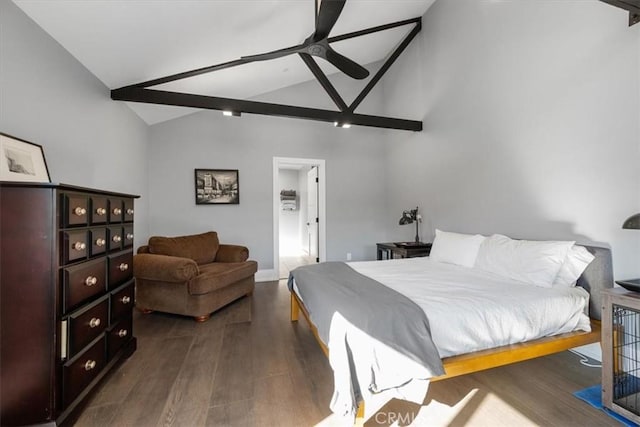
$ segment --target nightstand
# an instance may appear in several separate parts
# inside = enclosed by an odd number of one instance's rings
[[[377,249],[377,260],[389,259],[406,258],[429,256],[432,244],[431,243],[399,242],[392,242],[390,243],[376,243]]]

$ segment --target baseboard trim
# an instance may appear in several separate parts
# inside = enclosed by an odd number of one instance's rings
[[[271,270],[258,270],[255,275],[255,281],[258,282],[267,282],[272,281],[279,280],[278,275],[274,269],[269,269]]]

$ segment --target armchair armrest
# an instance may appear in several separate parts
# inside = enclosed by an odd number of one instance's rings
[[[196,261],[186,258],[144,253],[134,255],[133,262],[134,276],[139,279],[168,282],[185,282],[198,275],[199,271]]]
[[[247,260],[249,256],[249,251],[247,247],[238,245],[220,244],[218,250],[216,254],[215,262],[243,262]]]

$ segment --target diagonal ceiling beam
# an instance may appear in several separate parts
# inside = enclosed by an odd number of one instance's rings
[[[130,86],[145,87],[150,87],[166,83],[216,71],[252,62],[241,59],[235,60],[191,70],[134,84]],[[367,29],[338,36],[328,38],[329,43],[348,39],[377,32],[413,23],[420,22],[420,17],[389,24],[373,27]]]
[[[208,66],[171,75],[135,84],[130,86],[143,87],[150,87],[174,81],[196,76],[224,69],[233,67],[247,63],[248,61],[240,59],[219,64]]]
[[[327,77],[322,71],[314,59],[309,54],[299,53],[299,55],[314,75],[318,81],[337,106],[341,111],[345,111],[347,108],[346,104],[335,88],[331,83]]]
[[[400,21],[394,23],[386,24],[378,26],[341,35],[328,38],[328,42],[331,43],[374,33],[406,25],[414,23],[420,23],[422,18],[418,17],[406,20]]]
[[[403,40],[394,51],[390,57],[389,57],[378,71],[367,84],[365,87],[351,104],[348,109],[348,111],[353,112],[360,104],[392,65],[399,56],[421,30],[421,21],[418,20],[415,26],[407,36]]]
[[[629,26],[631,26],[639,22],[640,22],[640,0],[600,0],[604,2],[623,9],[629,11]]]
[[[133,86],[112,90],[110,97],[114,100],[178,106],[215,110],[225,110],[272,116],[288,117],[313,120],[334,123],[346,123],[357,125],[390,129],[417,131],[422,131],[422,122],[411,120],[360,114],[286,105],[244,100],[208,96],[173,92],[150,89]]]

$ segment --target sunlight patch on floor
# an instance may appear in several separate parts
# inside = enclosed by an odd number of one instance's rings
[[[491,425],[492,427],[499,426],[515,426],[524,427],[537,425],[502,399],[494,394],[478,389],[473,389],[467,395],[454,405],[450,406],[434,400],[422,407],[413,421],[410,425],[417,426],[476,426],[481,427]]]
[[[421,406],[417,413],[405,408],[401,409],[393,403],[387,404],[365,422],[364,427],[379,426],[391,426],[395,427],[408,426],[423,426],[436,427],[463,426],[480,427],[489,426],[493,427],[500,426],[510,427],[516,425],[520,427],[537,426],[532,421],[494,394],[477,389],[473,389],[459,401],[452,406],[432,399],[428,404]],[[350,422],[335,415],[331,415],[315,425],[318,427],[326,427],[351,426]]]

